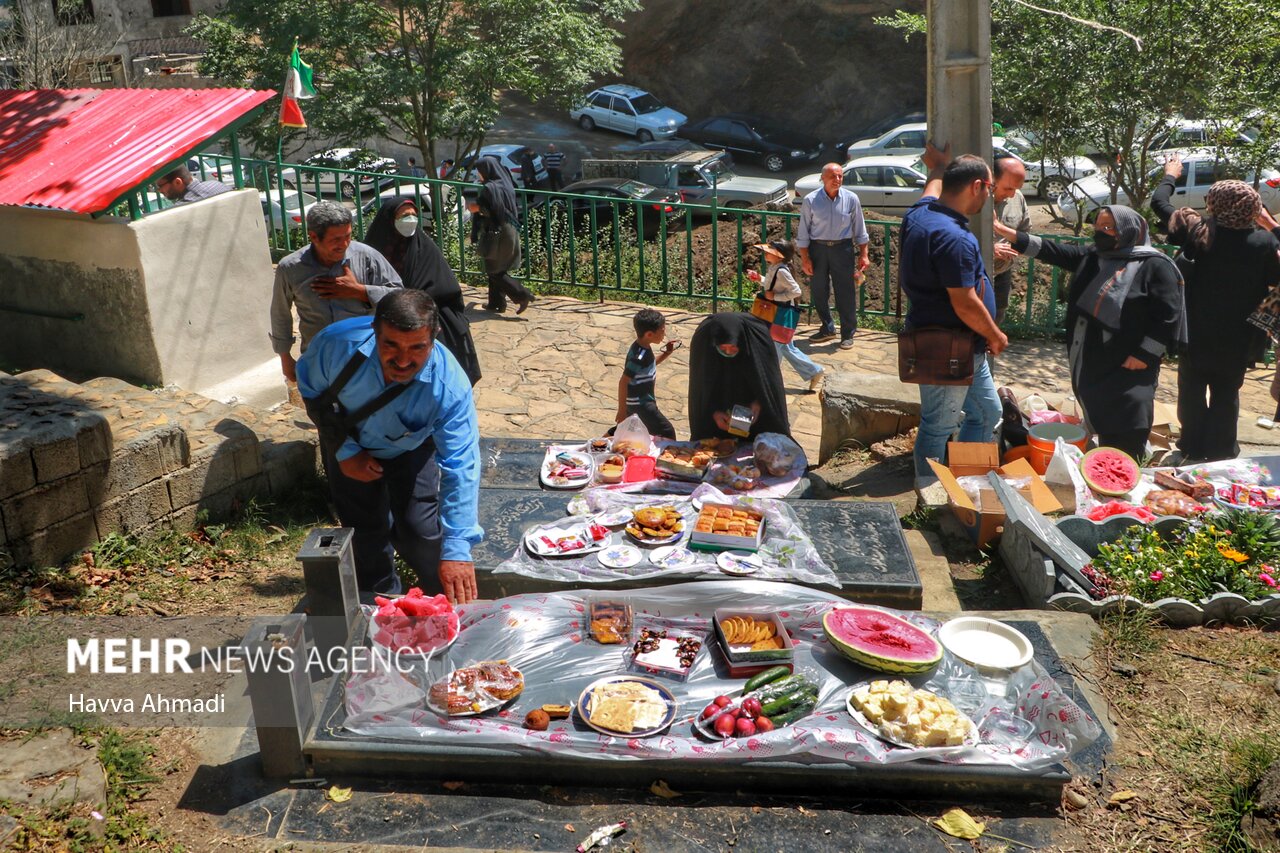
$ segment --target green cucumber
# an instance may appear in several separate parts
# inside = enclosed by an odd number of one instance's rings
[[[803,675],[794,674],[768,684],[757,693],[757,698],[764,702],[792,692],[810,683]]]
[[[810,701],[806,701],[781,714],[774,716],[766,715],[775,726],[784,726],[794,722],[812,713],[816,706],[816,702]]]
[[[749,693],[767,684],[790,674],[790,668],[785,666],[778,666],[765,670],[757,674],[747,681],[743,688],[745,693]]]
[[[772,719],[774,714],[785,712],[792,707],[816,699],[816,691],[802,688],[786,695],[762,704],[761,713]]]

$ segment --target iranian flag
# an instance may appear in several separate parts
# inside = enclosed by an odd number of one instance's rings
[[[307,126],[298,101],[304,99],[314,97],[315,93],[313,83],[311,66],[302,61],[295,41],[282,91],[282,101],[280,117],[281,127],[290,127],[303,128]]]

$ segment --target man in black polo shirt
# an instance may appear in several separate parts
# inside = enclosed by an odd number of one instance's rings
[[[966,154],[951,161],[948,148],[943,152],[929,145],[923,158],[931,171],[923,196],[904,216],[901,235],[900,282],[911,303],[906,320],[908,330],[932,325],[973,331],[974,367],[972,385],[920,385],[921,419],[914,450],[916,479],[933,479],[928,458],[945,459],[947,443],[958,428],[960,442],[991,442],[1002,411],[987,361],[987,352],[997,356],[1009,343],[995,321],[995,296],[977,238],[968,228],[968,220],[983,210],[993,185],[991,170],[981,158]]]

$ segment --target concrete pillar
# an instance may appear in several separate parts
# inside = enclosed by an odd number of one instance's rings
[[[322,660],[327,660],[331,649],[349,646],[352,630],[360,621],[358,588],[351,546],[354,530],[346,528],[314,528],[308,535],[296,557],[302,566],[306,591],[305,613],[315,647]]]
[[[306,776],[308,767],[302,750],[315,714],[309,674],[306,667],[307,646],[304,634],[305,617],[300,614],[291,614],[278,618],[263,618],[255,620],[244,640],[245,667],[264,776],[271,778],[290,778]]]
[[[953,154],[976,153],[990,164],[992,156],[992,128],[990,44],[990,0],[927,0],[927,119],[931,137],[941,145],[950,140]],[[970,227],[979,238],[988,270],[992,267],[991,201],[982,213],[971,218]]]

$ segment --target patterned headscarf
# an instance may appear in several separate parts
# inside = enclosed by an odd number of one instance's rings
[[[1187,234],[1194,249],[1206,251],[1212,247],[1216,227],[1221,227],[1236,230],[1251,230],[1261,209],[1261,201],[1258,192],[1240,180],[1223,180],[1212,185],[1206,196],[1206,212],[1204,216],[1191,208],[1180,208],[1170,217],[1169,229],[1171,233],[1180,230]]]
[[[1240,230],[1250,230],[1260,212],[1261,203],[1259,194],[1254,188],[1240,180],[1224,180],[1213,184],[1206,196],[1207,212],[1221,227]]]

